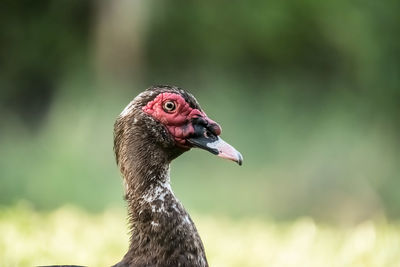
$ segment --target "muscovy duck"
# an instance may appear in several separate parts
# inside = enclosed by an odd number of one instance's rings
[[[220,138],[221,127],[204,113],[194,96],[181,88],[163,85],[158,85],[150,88],[141,93],[129,103],[116,120],[114,127],[114,149],[117,163],[122,174],[125,190],[125,197],[128,207],[128,215],[131,234],[128,251],[121,261],[113,266],[117,267],[128,266],[208,266],[204,248],[196,228],[191,218],[174,194],[170,185],[169,164],[175,158],[194,147],[206,150],[220,157],[235,161],[241,166],[243,158],[239,152]]]

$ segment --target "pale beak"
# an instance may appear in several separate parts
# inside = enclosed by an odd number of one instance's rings
[[[230,160],[237,162],[240,166],[241,164],[242,166],[243,158],[240,152],[239,152],[232,146],[219,137],[216,138],[219,138],[215,141],[211,143],[207,143],[206,146],[213,150],[217,151],[218,152],[217,156]]]

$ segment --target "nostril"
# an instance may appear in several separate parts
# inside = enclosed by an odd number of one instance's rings
[[[208,130],[206,130],[204,134],[205,137],[208,138],[212,137],[212,133]]]

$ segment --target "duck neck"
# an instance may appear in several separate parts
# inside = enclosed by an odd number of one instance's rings
[[[129,221],[131,233],[129,249],[123,260],[125,262],[131,264],[135,263],[139,266],[145,265],[174,266],[208,266],[206,259],[203,245],[196,228],[190,217],[183,206],[175,196],[170,185],[170,173],[169,162],[161,156],[154,153],[147,155],[143,155],[139,156],[132,152],[130,161],[125,161],[126,166],[122,167],[125,185],[125,196],[127,201]]]
[[[142,214],[146,216],[146,220],[152,218],[156,214],[155,210],[155,206],[165,206],[166,204],[171,205],[179,201],[175,197],[170,185],[170,173],[169,164],[164,164],[155,168],[147,166],[146,168],[140,168],[134,172],[131,172],[131,176],[124,177],[125,191],[125,196],[128,206],[128,213],[130,221],[133,225],[132,228],[141,223],[146,223],[147,221],[142,219]],[[145,213],[149,208],[150,207],[152,212],[148,214]]]

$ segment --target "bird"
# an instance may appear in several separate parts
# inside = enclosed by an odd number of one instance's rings
[[[170,163],[179,156],[193,148],[200,148],[218,156],[235,162],[242,166],[243,157],[236,149],[221,139],[221,128],[219,124],[208,117],[202,109],[194,96],[186,90],[175,86],[167,85],[156,85],[147,89],[135,97],[125,108],[116,119],[114,126],[114,150],[116,161],[123,179],[124,189],[124,197],[127,203],[130,236],[128,250],[121,260],[113,267],[154,266],[192,266],[207,267],[208,263],[203,244],[193,221],[184,207],[172,191],[170,180]]]

